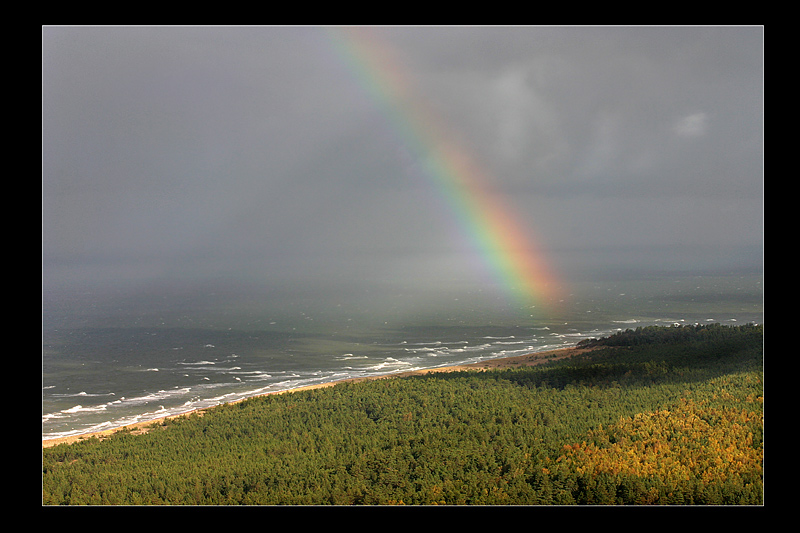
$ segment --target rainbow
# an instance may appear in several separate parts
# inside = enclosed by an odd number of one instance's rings
[[[470,154],[457,143],[456,137],[437,116],[412,90],[411,78],[393,49],[380,40],[366,27],[328,28],[329,34],[339,53],[359,82],[382,109],[409,150],[424,167],[425,173],[456,218],[459,227],[494,275],[496,282],[521,306],[527,309],[539,305],[555,307],[560,299],[558,292],[559,282],[552,273],[543,255],[536,247],[531,235],[523,229],[508,205],[504,204],[500,195],[491,190],[489,175]]]

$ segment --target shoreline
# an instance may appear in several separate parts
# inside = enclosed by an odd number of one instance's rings
[[[441,372],[450,372],[468,370],[485,371],[483,370],[527,366],[532,366],[555,360],[563,359],[591,351],[594,348],[580,348],[576,346],[572,346],[508,357],[489,359],[475,363],[430,368],[373,376],[349,378],[328,382],[261,394],[227,403],[233,404],[253,398],[277,394],[283,394],[334,386],[343,383],[352,383],[371,380],[384,379]],[[149,431],[149,427],[162,421],[205,411],[225,404],[218,405],[191,410],[183,413],[161,417],[154,419],[100,431],[42,440],[42,448],[47,448],[61,444],[69,444],[94,437],[101,439],[123,430],[137,431],[143,433]]]

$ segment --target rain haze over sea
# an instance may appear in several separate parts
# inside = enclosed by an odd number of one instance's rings
[[[309,384],[501,357],[565,346],[625,328],[651,324],[763,322],[763,28],[759,27],[43,27],[43,327],[42,392],[43,438],[88,432]]]

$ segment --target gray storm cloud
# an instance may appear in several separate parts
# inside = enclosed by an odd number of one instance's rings
[[[359,280],[403,277],[419,284],[467,273],[476,259],[459,227],[390,120],[321,27],[43,27],[43,273],[45,282],[142,277],[221,276],[266,280],[289,276]],[[401,57],[414,82],[414,93],[442,118],[488,172],[493,183],[560,269],[607,266],[727,268],[758,267],[763,249],[763,28],[757,27],[614,28],[500,27],[385,27],[371,30]]]

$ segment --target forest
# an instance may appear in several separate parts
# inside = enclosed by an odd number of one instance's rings
[[[101,440],[95,437],[42,450],[42,505],[746,505],[763,505],[763,325],[706,325],[636,328],[580,343],[593,349],[582,355],[537,366],[395,377],[256,398],[158,422],[141,435],[125,429]]]

